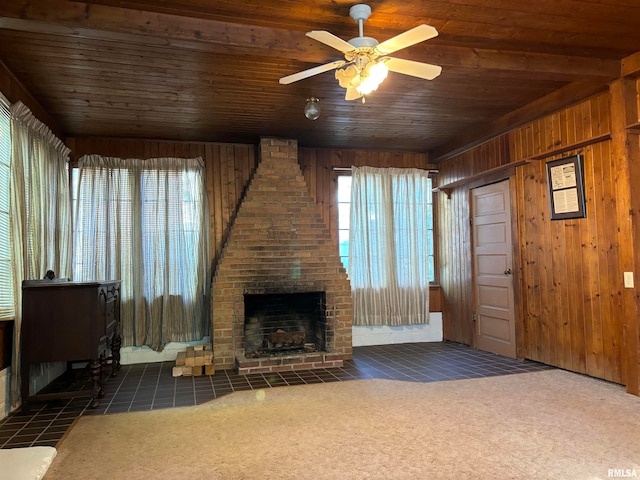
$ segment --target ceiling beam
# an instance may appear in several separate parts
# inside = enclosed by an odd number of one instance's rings
[[[252,25],[245,25],[206,19],[63,0],[32,0],[24,2],[0,2],[0,28],[27,32],[156,46],[168,46],[191,50],[198,50],[222,54],[236,54],[259,55],[282,59],[299,61],[303,57],[305,63],[322,63],[334,60],[339,54],[308,38],[302,32]],[[417,60],[416,55],[425,56],[430,63],[473,70],[490,69],[502,71],[529,72],[533,74],[572,75],[574,79],[603,79],[619,73],[620,65],[618,61],[605,59],[536,53],[475,49],[432,43],[414,47],[412,57]]]
[[[570,74],[582,79],[586,77],[595,78],[610,78],[619,74],[620,68],[620,62],[616,60],[536,53],[455,47],[437,45],[431,46],[426,45],[418,47],[426,50],[430,63],[460,67],[475,70],[488,70],[539,73],[546,73],[553,76]]]
[[[622,60],[621,75],[623,77],[635,77],[640,75],[640,51],[627,57]]]

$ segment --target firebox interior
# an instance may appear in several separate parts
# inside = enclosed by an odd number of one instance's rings
[[[246,358],[252,358],[300,352],[317,352],[326,350],[326,303],[325,292],[304,292],[300,293],[262,294],[244,294],[245,317],[244,330],[244,345]]]

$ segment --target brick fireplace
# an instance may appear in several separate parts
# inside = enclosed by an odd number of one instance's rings
[[[216,268],[212,284],[212,339],[216,369],[236,369],[240,373],[250,373],[337,367],[352,356],[352,310],[350,286],[335,244],[304,181],[297,157],[297,140],[260,139],[260,161],[244,195]]]

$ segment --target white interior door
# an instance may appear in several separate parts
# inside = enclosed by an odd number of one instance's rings
[[[471,210],[472,220],[473,252],[474,271],[473,275],[474,291],[475,320],[474,339],[477,348],[510,357],[516,359],[515,318],[512,267],[512,249],[509,180],[477,188],[471,190],[472,206]]]

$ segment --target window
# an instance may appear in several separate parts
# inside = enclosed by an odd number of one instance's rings
[[[339,241],[339,254],[345,268],[348,272],[349,229],[350,229],[351,176],[347,175],[340,175],[338,178],[338,213],[339,227],[338,231]]]
[[[83,221],[76,222],[74,226],[76,238],[88,237],[98,239],[92,243],[89,256],[82,254],[83,250],[78,250],[74,256],[73,279],[89,279],[95,277],[94,255],[101,259],[109,258],[109,251],[115,251],[116,240],[125,257],[134,259],[136,242],[141,242],[142,263],[153,270],[148,273],[148,278],[169,278],[166,286],[168,295],[183,295],[186,283],[190,286],[189,296],[195,296],[196,285],[185,281],[182,275],[171,274],[179,271],[188,277],[193,273],[183,262],[185,258],[167,249],[178,248],[174,242],[179,242],[188,251],[197,251],[201,236],[201,205],[199,175],[196,171],[166,171],[143,169],[135,172],[122,168],[111,173],[109,186],[105,181],[100,181],[93,187],[105,192],[111,189],[119,191],[115,198],[105,198],[98,203],[99,207],[106,207],[90,214],[98,220],[86,221],[86,212],[81,213]],[[78,199],[79,169],[72,169],[72,203],[75,219],[78,215]],[[121,213],[118,218],[119,229],[113,229],[115,218],[109,211],[108,204]],[[133,237],[133,222],[137,219],[141,236]],[[127,188],[133,182],[139,183],[139,189]],[[130,272],[131,266],[129,261],[123,272]],[[151,298],[155,295],[149,291],[144,293]],[[132,200],[138,198],[139,206]]]
[[[209,329],[206,302],[208,275],[206,225],[206,203],[204,179],[204,165],[201,159],[155,158],[146,160],[113,158],[90,155],[82,160],[81,167],[73,171],[72,181],[74,193],[74,280],[91,280],[97,278],[115,278],[121,280],[123,345],[147,345],[160,350],[167,342],[200,340]]]
[[[10,120],[8,103],[0,94],[0,320],[14,319],[15,314],[14,310],[13,277],[11,259],[10,230],[10,153],[11,149],[10,132]]]
[[[337,198],[338,196],[338,230],[339,254],[344,266],[348,270],[349,235],[350,225],[351,179],[351,175],[339,175],[337,183],[338,187]],[[435,282],[434,228],[433,215],[433,207],[432,180],[430,177],[424,189],[418,193],[422,202],[426,207],[426,219],[428,233],[426,241],[425,273],[428,277],[429,282]],[[408,225],[396,224],[395,227],[396,235],[401,235],[403,229],[410,228]],[[401,258],[397,258],[399,269],[404,260]]]

